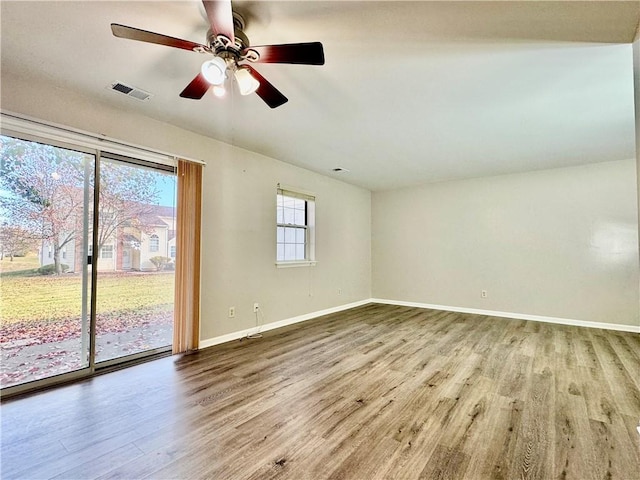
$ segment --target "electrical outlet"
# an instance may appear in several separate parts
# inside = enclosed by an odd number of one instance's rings
[[[230,318],[234,318],[235,316],[235,307],[231,306],[233,307],[229,307],[228,313],[228,317]]]
[[[485,290],[481,290],[481,298],[487,298],[487,291]]]
[[[338,289],[338,295],[342,295],[342,289]]]
[[[259,303],[254,303],[253,306],[253,311],[254,313],[258,312],[260,307],[259,308]]]

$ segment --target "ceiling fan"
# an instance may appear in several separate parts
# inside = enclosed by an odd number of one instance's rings
[[[245,21],[238,13],[232,11],[231,0],[220,0],[214,1],[202,0],[210,25],[206,45],[118,24],[111,23],[113,36],[173,47],[214,56],[204,62],[199,73],[179,95],[184,98],[201,99],[211,87],[215,96],[224,96],[226,79],[235,79],[241,94],[248,95],[255,92],[269,107],[275,108],[287,102],[287,98],[252,67],[251,63],[273,63],[319,65],[324,65],[324,53],[322,43],[316,42],[258,46],[252,46],[244,33]]]

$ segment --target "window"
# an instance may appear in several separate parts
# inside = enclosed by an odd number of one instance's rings
[[[171,258],[175,258],[176,256],[176,246],[174,245],[170,247],[170,256]]]
[[[107,211],[101,210],[99,212],[99,221],[102,223],[111,223],[115,218],[115,213],[111,211]]]
[[[314,263],[314,242],[315,198],[310,195],[279,188],[277,194],[277,234],[276,259],[278,264],[285,264],[308,265]]]
[[[99,210],[99,222],[102,223],[112,223],[115,218],[115,213],[112,211]],[[90,210],[88,216],[89,214],[89,218],[93,218],[94,212],[93,210]]]
[[[159,237],[154,234],[150,236],[149,251],[152,252],[158,252],[159,250]]]
[[[66,259],[67,257],[66,247],[65,246],[62,250],[62,259]]]
[[[101,258],[104,259],[112,259],[113,257],[113,245],[104,245],[101,250]]]
[[[48,258],[52,258],[52,248],[50,245],[48,248]]]

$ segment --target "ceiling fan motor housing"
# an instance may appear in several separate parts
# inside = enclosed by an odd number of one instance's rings
[[[242,51],[250,45],[249,39],[244,32],[245,24],[244,18],[239,14],[233,11],[234,35],[236,40],[232,43],[230,39],[223,35],[216,35],[210,28],[207,34],[207,43],[211,49],[216,55],[223,56],[222,53],[226,51],[232,53],[237,60],[240,56]]]

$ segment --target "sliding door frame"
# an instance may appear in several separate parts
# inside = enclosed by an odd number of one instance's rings
[[[154,359],[171,355],[171,345],[100,362],[96,362],[96,319],[98,270],[97,266],[99,217],[100,197],[100,167],[102,158],[110,159],[135,165],[177,174],[177,165],[173,166],[110,152],[108,149],[103,150],[57,139],[18,131],[4,127],[0,129],[0,134],[21,140],[38,143],[90,155],[94,157],[93,174],[93,211],[90,243],[87,241],[88,233],[87,210],[88,204],[87,197],[90,193],[90,180],[85,178],[85,207],[83,223],[83,245],[91,244],[91,274],[88,279],[89,256],[84,249],[82,263],[82,313],[81,346],[85,348],[85,325],[88,317],[88,360],[86,366],[76,370],[0,389],[0,400],[45,389],[80,380]],[[85,295],[90,288],[89,298]]]
[[[129,365],[151,358],[171,355],[172,345],[154,348],[124,356],[96,362],[96,334],[92,335],[93,344],[90,350],[90,362],[93,371],[100,372],[104,369]],[[102,160],[110,160],[138,167],[170,173],[177,176],[177,167],[157,163],[111,152],[98,150],[96,161],[96,176],[99,180]],[[92,332],[96,332],[97,320],[98,268],[92,268],[91,326]],[[93,242],[92,252],[98,252],[99,215],[94,215],[93,232]],[[100,182],[96,181],[97,187],[94,191],[94,212],[98,212],[99,204]]]
[[[0,398],[4,399],[12,396],[43,389],[56,385],[89,377],[94,373],[91,364],[91,341],[92,335],[91,324],[92,311],[86,293],[90,288],[92,297],[94,289],[91,278],[88,274],[88,260],[85,252],[82,261],[82,275],[81,338],[82,357],[88,354],[88,358],[82,360],[87,365],[76,370],[0,389]],[[0,134],[21,140],[43,144],[92,156],[94,160],[93,172],[88,172],[89,169],[85,168],[83,226],[83,244],[87,245],[88,223],[88,213],[87,208],[92,207],[87,200],[87,195],[90,195],[90,178],[86,178],[87,173],[93,173],[94,185],[98,152],[94,149],[45,137],[22,133],[2,128]],[[86,337],[87,333],[89,341],[89,350],[85,352],[86,344]],[[95,195],[93,205],[95,209]],[[84,331],[88,326],[88,332]]]

